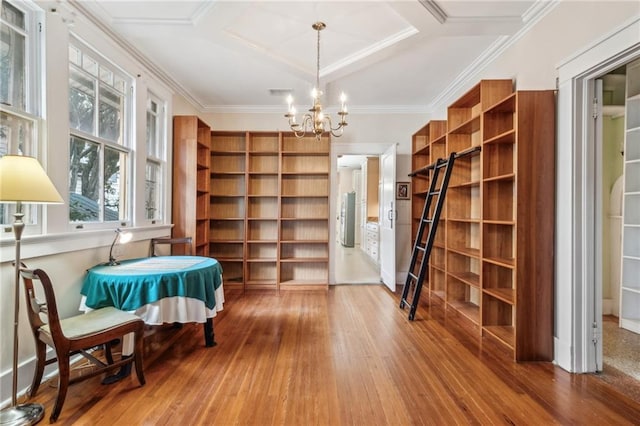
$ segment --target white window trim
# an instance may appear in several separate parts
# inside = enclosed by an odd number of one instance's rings
[[[169,211],[169,206],[167,202],[168,196],[171,186],[171,182],[168,176],[170,167],[168,162],[169,152],[169,140],[168,136],[169,132],[168,121],[169,123],[168,109],[168,101],[161,96],[157,95],[152,89],[147,89],[147,100],[145,103],[145,133],[146,131],[146,120],[147,104],[150,99],[158,105],[159,109],[157,115],[161,117],[160,137],[161,151],[159,157],[154,157],[146,154],[145,161],[145,166],[147,161],[152,162],[160,166],[160,197],[159,208],[161,211],[159,219],[146,219],[146,210],[143,223],[152,225],[168,223]],[[143,201],[147,198],[145,192],[142,197]]]
[[[122,133],[122,145],[118,143],[69,127],[69,138],[76,136],[99,144],[102,148],[107,147],[127,153],[126,175],[125,181],[127,196],[126,219],[114,221],[105,221],[103,217],[100,221],[70,221],[67,214],[67,219],[71,232],[87,230],[110,229],[123,226],[131,226],[135,223],[134,214],[134,206],[136,202],[136,195],[133,182],[136,173],[135,164],[136,153],[140,151],[133,136],[136,125],[134,111],[136,107],[136,101],[134,79],[129,73],[116,63],[72,33],[69,39],[69,44],[75,46],[81,51],[90,55],[97,63],[118,73],[126,79],[125,102],[122,118],[124,122]],[[102,152],[99,168],[100,177],[102,182],[104,161]],[[67,67],[71,66],[67,56]],[[101,190],[101,200],[105,191]],[[99,90],[99,86],[96,86],[96,94]],[[69,194],[67,180],[67,196]],[[104,190],[104,182],[100,183]],[[67,94],[70,88],[67,87]],[[96,104],[96,114],[98,109]],[[100,78],[93,76],[98,80]]]

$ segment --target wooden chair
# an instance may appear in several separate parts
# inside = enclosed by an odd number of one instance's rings
[[[176,254],[192,255],[192,237],[186,237],[174,238],[164,237],[162,238],[151,238],[151,245],[150,256],[158,256],[157,251],[157,246],[162,245],[168,245],[173,249],[173,245],[180,245],[184,246],[182,250]]]
[[[51,423],[56,421],[62,409],[69,385],[96,375],[110,372],[124,366],[129,367],[134,362],[138,380],[142,386],[146,383],[143,373],[143,336],[144,322],[139,317],[112,307],[97,309],[84,314],[64,319],[59,318],[53,288],[49,277],[42,269],[31,270],[22,268],[21,273],[24,285],[29,320],[36,344],[37,363],[29,395],[31,397],[35,396],[41,381],[45,366],[57,361],[59,372],[57,397],[50,418]],[[134,355],[114,362],[111,350],[111,343],[115,340],[129,333],[135,333]],[[76,354],[81,354],[98,367],[97,369],[87,374],[70,379],[70,357]],[[100,361],[87,350],[104,344],[106,363]],[[39,282],[44,292],[45,303],[40,303],[36,298],[34,282]],[[57,357],[46,360],[46,348],[49,344],[55,351]]]

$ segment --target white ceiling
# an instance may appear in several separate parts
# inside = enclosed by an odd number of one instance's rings
[[[230,112],[283,111],[286,107],[283,91],[292,91],[300,112],[310,102],[309,91],[315,84],[316,60],[316,33],[310,26],[317,21],[324,21],[328,27],[321,33],[320,73],[325,106],[337,107],[340,91],[347,93],[349,111],[367,111],[424,112],[468,71],[477,66],[519,32],[526,31],[528,23],[545,12],[552,2],[527,0],[469,1],[447,0],[289,1],[225,1],[109,0],[103,1],[69,0],[69,3],[120,39],[121,44],[166,79],[201,110],[212,112]]]

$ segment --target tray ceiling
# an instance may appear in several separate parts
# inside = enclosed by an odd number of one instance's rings
[[[327,106],[336,105],[341,91],[347,92],[350,110],[413,112],[428,111],[433,102],[449,90],[463,75],[520,32],[525,31],[529,22],[549,10],[549,2],[515,0],[493,1],[326,1],[171,1],[157,0],[135,1],[87,1],[69,0],[70,4],[118,37],[121,44],[170,80],[172,85],[204,111],[283,111],[285,107],[284,92],[291,91],[300,105],[309,103],[309,93],[315,82],[316,56],[316,33],[310,26],[318,20],[328,25],[321,35],[320,73]]]

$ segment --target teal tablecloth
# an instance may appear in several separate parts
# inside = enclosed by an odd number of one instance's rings
[[[177,296],[195,298],[204,302],[208,309],[212,309],[216,306],[215,291],[222,283],[222,268],[216,259],[194,256],[161,256],[148,258],[126,260],[115,266],[101,265],[89,269],[85,278],[81,292],[86,298],[86,306],[95,309],[110,306],[127,311],[132,311],[163,298]]]

